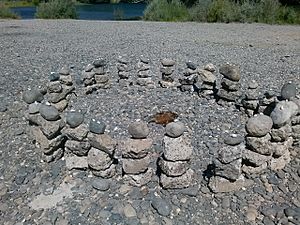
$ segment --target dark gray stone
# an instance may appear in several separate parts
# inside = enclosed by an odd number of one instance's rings
[[[99,67],[103,67],[107,65],[105,64],[107,64],[105,60],[100,58],[101,59],[98,59],[94,60],[93,64],[96,68]]]
[[[66,121],[68,125],[72,128],[74,128],[80,125],[84,120],[84,115],[80,112],[70,112],[68,113],[67,113],[66,117]]]
[[[107,191],[110,187],[110,183],[107,179],[99,178],[93,178],[93,179],[91,183],[92,187],[96,189],[96,190],[103,191]]]
[[[91,119],[89,125],[89,129],[92,133],[99,134],[104,134],[106,128],[106,124],[103,121],[99,120]]]
[[[186,64],[189,69],[196,70],[197,66],[195,63],[188,61],[190,62],[186,62]]]
[[[49,76],[49,80],[50,82],[57,81],[60,79],[60,74],[58,73],[52,72]]]
[[[233,81],[239,81],[241,77],[240,71],[238,67],[230,64],[224,64],[226,65],[222,65],[219,70],[220,73],[227,78]]]
[[[292,83],[286,83],[282,86],[281,91],[281,95],[282,99],[287,100],[289,100],[296,96],[297,92],[297,88],[296,84]]]
[[[28,104],[34,103],[35,101],[39,102],[43,101],[44,97],[42,93],[38,90],[37,89],[34,89],[30,90],[24,91],[23,96],[23,100]]]
[[[238,145],[244,141],[244,137],[242,136],[233,136],[229,135],[224,138],[224,143],[228,145],[233,146]]]
[[[224,77],[223,77],[221,81],[221,86],[225,89],[229,91],[237,91],[241,89],[241,85],[240,82],[233,81]]]
[[[39,110],[40,113],[43,118],[49,121],[55,121],[59,119],[60,119],[59,111],[53,106],[47,105],[45,105],[41,104]]]
[[[171,211],[171,207],[168,202],[163,199],[159,198],[154,198],[151,203],[152,207],[161,215],[163,216],[167,216],[169,215]]]

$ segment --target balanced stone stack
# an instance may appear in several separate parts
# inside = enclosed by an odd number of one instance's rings
[[[191,142],[191,138],[186,134],[184,134],[185,128],[184,124],[180,122],[173,122],[166,125],[166,134],[163,140],[163,154],[160,158],[158,162],[159,167],[161,172],[160,177],[160,182],[163,188],[168,189],[173,189],[186,188],[194,184],[194,179],[195,173],[190,167],[190,161],[192,157],[193,152],[193,148]]]
[[[88,153],[88,164],[91,169],[92,173],[96,176],[104,178],[110,178],[116,175],[116,167],[117,161],[114,157],[117,144],[117,142],[109,135],[105,133],[106,125],[102,121],[93,119],[90,121],[89,128],[88,138],[91,148]]]
[[[216,70],[214,65],[210,63],[206,65],[205,64],[204,69],[198,69],[198,76],[199,78],[196,84],[195,85],[196,90],[200,96],[206,97],[210,97],[214,96],[216,85],[216,76],[213,74]]]
[[[83,72],[82,71],[83,82],[86,88],[85,89],[85,93],[88,94],[99,89],[106,89],[110,87],[109,74],[108,70],[107,69],[107,63],[104,59],[100,58],[95,60],[92,64],[88,64],[85,68]]]
[[[130,77],[131,73],[130,71],[129,60],[128,58],[123,56],[124,57],[119,56],[121,57],[118,57],[117,69],[118,71],[119,81],[118,79],[119,84],[126,86],[130,84]]]
[[[64,151],[64,145],[66,138],[61,132],[65,125],[64,121],[61,117],[58,110],[54,106],[38,103],[36,102],[29,105],[28,113],[25,118],[29,121],[30,127],[30,131],[32,135],[43,152],[43,157],[46,162],[49,162],[60,159],[63,155]]]
[[[141,58],[139,62],[138,62],[136,66],[137,74],[138,77],[136,83],[137,85],[149,87],[153,87],[155,86],[153,81],[150,69],[150,64],[149,66],[150,61],[149,59],[142,57]]]
[[[242,100],[242,105],[246,114],[250,117],[251,117],[256,113],[258,112],[259,104],[259,92],[257,91],[258,85],[258,84],[256,81],[252,80],[249,84],[244,97]]]
[[[278,101],[278,99],[275,92],[271,90],[264,92],[263,96],[261,96],[259,100],[259,104],[258,113],[262,113],[268,115],[271,113],[275,106]]]
[[[230,64],[225,64],[220,67],[219,72],[219,73],[223,75],[223,77],[221,81],[221,86],[217,94],[219,98],[225,101],[230,102],[235,102],[239,99],[241,95],[241,90],[240,92],[241,87],[240,82],[241,76],[240,71],[238,67]]]
[[[153,143],[152,139],[147,138],[150,132],[146,122],[138,121],[133,123],[128,127],[128,131],[131,136],[131,138],[120,141],[119,145],[122,156],[122,164],[124,179],[129,181],[131,185],[138,186],[142,186],[146,184],[151,180],[154,173],[154,169],[149,166],[152,160],[152,143]]]
[[[180,86],[180,90],[184,92],[188,91],[189,92],[194,92],[195,90],[195,84],[197,83],[198,79],[198,74],[197,65],[189,61],[189,62],[186,63],[187,68],[185,70],[183,74],[183,77],[179,79]]]
[[[177,86],[177,82],[175,82],[175,73],[174,75],[175,67],[175,61],[171,59],[169,59],[165,58],[161,60],[161,62],[162,66],[160,70],[162,76],[162,80],[159,82],[160,86],[164,88],[173,87]]]
[[[49,77],[49,81],[47,85],[47,94],[48,92],[47,98],[49,102],[53,105],[61,112],[67,107],[71,96],[70,94],[74,91],[75,87],[73,85],[73,81],[71,73],[68,67],[64,66],[59,72],[60,73],[51,73]]]

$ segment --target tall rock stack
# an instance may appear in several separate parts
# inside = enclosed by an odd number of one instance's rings
[[[179,79],[180,86],[180,90],[184,92],[188,91],[189,92],[195,92],[194,87],[198,80],[198,76],[197,65],[189,61],[189,62],[186,63],[187,68],[185,70],[183,74],[183,77]]]
[[[175,67],[175,61],[171,59],[170,59],[165,58],[161,60],[161,62],[162,66],[160,70],[162,76],[162,80],[159,83],[161,87],[165,88],[177,86],[177,82],[175,80],[175,73],[174,75]]]
[[[105,125],[103,122],[96,120],[91,120],[89,126],[89,132],[87,136],[91,146],[91,148],[88,153],[88,164],[91,169],[92,173],[96,176],[104,178],[110,178],[116,175],[116,167],[117,161],[114,157],[117,143],[109,134],[105,134]]]
[[[29,107],[28,113],[26,117],[29,122],[30,126],[30,131],[32,135],[35,139],[39,146],[43,152],[43,157],[46,162],[49,162],[60,159],[63,155],[64,151],[64,145],[66,138],[61,132],[65,125],[64,121],[61,117],[58,110],[54,106],[37,103],[32,103]]]
[[[244,109],[246,114],[250,117],[251,117],[256,113],[258,112],[259,104],[259,93],[257,89],[258,88],[258,84],[256,81],[252,80],[249,84],[244,97],[242,100],[242,105]]]
[[[216,85],[216,77],[214,74],[214,73],[216,70],[214,65],[210,63],[205,66],[204,65],[204,69],[198,69],[198,76],[199,78],[196,84],[195,83],[195,87],[200,96],[207,97],[213,97],[215,93]]]
[[[92,93],[92,92],[102,88],[102,89],[106,89],[110,87],[109,75],[109,71],[107,69],[107,63],[104,59],[100,58],[95,60],[92,64],[87,65],[82,73],[83,82],[86,88],[85,89],[85,93],[88,94]]]
[[[241,90],[240,92],[241,87],[240,82],[241,76],[240,71],[238,67],[230,64],[225,64],[220,67],[219,72],[219,73],[223,75],[223,77],[221,81],[221,86],[217,94],[219,98],[225,101],[230,102],[235,102],[239,99],[241,95]]]
[[[119,78],[118,83],[124,86],[125,86],[129,85],[132,81],[130,79],[130,75],[131,75],[129,63],[130,63],[128,58],[124,56],[123,57],[119,56],[117,60],[118,61],[117,66],[118,74]]]
[[[148,127],[146,123],[141,121],[132,123],[128,128],[128,131],[131,136],[131,138],[124,140],[120,141],[119,145],[122,155],[122,166],[124,177],[124,179],[129,181],[131,185],[138,186],[142,186],[148,183],[152,178],[154,171],[150,166],[152,159],[152,139],[147,138],[150,132]]]
[[[61,112],[68,106],[68,103],[71,95],[70,94],[76,89],[73,85],[73,81],[71,73],[69,69],[65,66],[58,72],[60,73],[51,73],[49,77],[49,81],[47,85],[47,94],[48,92],[47,98],[49,102],[53,105]]]
[[[142,57],[141,58],[139,62],[138,62],[136,66],[137,74],[138,77],[136,81],[136,84],[142,86],[150,87],[154,87],[155,86],[153,81],[150,69],[150,60],[146,58]]]
[[[193,149],[190,138],[187,134],[183,134],[185,130],[184,124],[180,122],[173,122],[166,125],[166,134],[163,140],[163,154],[160,158],[158,162],[159,167],[161,172],[160,177],[160,182],[163,188],[168,189],[173,189],[186,188],[190,186],[194,185],[194,179],[195,173],[190,167],[190,162],[193,153]]]

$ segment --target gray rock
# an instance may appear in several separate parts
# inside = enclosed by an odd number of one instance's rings
[[[278,142],[282,142],[286,140],[287,140],[288,137],[291,136],[292,130],[291,126],[288,124],[284,125],[286,126],[281,127],[278,129],[273,128],[270,133],[271,137],[272,137],[272,141]]]
[[[247,179],[242,176],[238,177],[240,178],[234,182],[232,182],[222,177],[214,176],[216,177],[212,177],[209,182],[209,187],[213,192],[218,193],[226,193],[240,190],[243,188],[245,188],[253,185],[254,183],[254,181],[249,179]]]
[[[246,126],[246,130],[250,136],[259,137],[265,136],[267,134],[271,131],[273,125],[273,121],[272,120],[269,116],[263,115],[256,115],[258,116],[251,117],[247,122]]]
[[[213,72],[217,71],[216,70],[215,66],[211,63],[209,63],[204,66],[204,70],[208,71],[213,73]]]
[[[88,135],[88,139],[90,143],[93,147],[105,152],[110,155],[112,156],[114,153],[117,143],[107,134],[97,134],[89,133]]]
[[[92,64],[88,64],[85,68],[84,71],[87,72],[91,72],[94,67]]]
[[[123,209],[124,214],[126,218],[130,218],[138,216],[137,215],[136,210],[134,208],[131,204],[126,204]]]
[[[190,61],[189,61],[187,62],[186,63],[187,67],[192,70],[196,70],[197,69],[197,65],[194,63]]]
[[[142,121],[136,121],[138,122],[134,122],[129,125],[128,130],[129,134],[133,137],[131,138],[140,139],[146,138],[149,135],[150,131],[148,127],[147,123],[146,123]]]
[[[278,103],[277,103],[274,109],[271,113],[271,117],[275,126],[277,127],[281,127],[290,122],[291,118],[296,115],[299,111],[298,105],[295,103],[291,101],[282,101]]]
[[[62,86],[60,82],[61,81],[56,81],[48,83],[47,88],[48,92],[51,93],[58,93],[62,92]]]
[[[136,159],[124,158],[122,159],[122,163],[123,171],[128,174],[139,174],[145,172],[148,168],[149,165],[151,161],[151,159],[150,155],[148,155],[145,157],[140,159]]]
[[[233,81],[224,77],[223,77],[221,81],[221,85],[225,90],[232,91],[237,91],[241,89],[241,85],[240,82]]]
[[[216,77],[212,72],[205,70],[199,69],[198,72],[199,75],[201,80],[202,80],[202,82],[210,84],[214,84],[216,81]]]
[[[163,199],[159,198],[154,198],[151,202],[152,207],[162,216],[167,216],[169,215],[171,211],[171,207],[169,203]]]
[[[265,155],[269,155],[273,153],[273,150],[271,146],[271,141],[270,143],[271,138],[270,134],[268,134],[263,137],[246,137],[246,143],[249,148],[254,151],[261,154]]]
[[[108,179],[106,178],[110,178],[116,175],[116,166],[117,165],[113,164],[109,166],[109,168],[102,170],[93,170],[93,169],[91,170],[93,174],[94,175],[98,177],[104,178]]]
[[[251,80],[248,85],[248,89],[257,89],[258,88],[258,84],[257,81],[253,80]]]
[[[122,155],[124,158],[128,158],[137,159],[144,158],[147,154],[152,152],[152,149],[151,149],[153,141],[151,140],[153,139],[128,139],[119,141],[118,146]]]
[[[215,175],[218,176],[224,177],[229,180],[233,181],[237,180],[240,176],[242,171],[242,158],[235,160],[227,164],[220,163],[217,159],[215,162],[216,170]]]
[[[94,67],[98,68],[99,67],[103,67],[107,65],[105,64],[107,64],[105,60],[101,58],[94,60],[93,63]]]
[[[218,157],[218,158],[222,163],[227,164],[238,159],[242,158],[243,151],[244,151],[245,147],[246,146],[242,145],[231,146],[228,145],[223,147],[219,150]]]
[[[96,83],[103,84],[103,83],[107,83],[109,80],[109,76],[107,75],[97,75],[96,73],[95,78]]]
[[[193,148],[191,143],[191,139],[186,135],[183,135],[177,138],[171,138],[167,136],[165,136],[163,140],[164,148],[163,152],[164,154],[165,159],[169,160],[170,161],[183,161],[191,159],[193,152]]]
[[[65,144],[65,148],[75,154],[79,156],[83,156],[87,155],[88,152],[91,147],[90,143],[86,141],[79,141],[71,140],[67,140]]]
[[[194,178],[195,174],[193,170],[192,169],[188,169],[187,172],[180,176],[174,177],[172,177],[165,175],[163,172],[160,177],[160,182],[163,188],[168,189],[178,189],[187,188],[190,186],[194,185]]]
[[[49,102],[53,103],[57,103],[66,98],[68,94],[70,94],[75,88],[73,86],[67,87],[69,86],[64,86],[64,87],[61,93],[49,93],[48,98]]]
[[[39,112],[40,106],[41,104],[37,102],[35,102],[33,103],[28,106],[28,110],[29,114],[35,114]]]
[[[113,161],[110,156],[106,153],[98,149],[92,147],[88,153],[88,163],[91,168],[95,170],[105,170],[109,168],[112,165]]]
[[[184,174],[189,168],[189,163],[186,161],[178,161],[174,162],[165,160],[161,158],[158,162],[158,164],[163,173],[164,173],[168,176],[180,176]]]
[[[224,64],[226,65],[222,65],[219,70],[220,73],[227,78],[233,81],[239,81],[241,77],[240,71],[238,67],[230,64]]]
[[[282,86],[281,91],[281,95],[282,99],[287,100],[289,100],[295,97],[297,93],[297,85],[294,83],[286,83]]]
[[[244,141],[244,137],[243,136],[235,135],[229,135],[224,138],[224,143],[228,145],[233,146],[238,145]]]
[[[36,102],[42,102],[44,98],[44,97],[40,91],[36,89],[31,89],[33,90],[28,90],[23,92],[23,97],[22,95],[23,101],[24,101],[28,104],[30,104]]]
[[[49,121],[55,121],[59,119],[60,119],[59,111],[53,106],[41,104],[39,110],[40,113],[43,118]]]
[[[66,163],[66,168],[70,170],[75,169],[88,169],[87,157],[70,156],[66,156],[65,158],[64,156]]]
[[[60,79],[60,74],[58,73],[52,72],[49,76],[49,78],[48,78],[50,82],[57,81]]]
[[[175,61],[171,59],[169,59],[165,58],[161,60],[162,65],[167,67],[171,67],[175,65]]]
[[[65,76],[70,74],[70,71],[68,67],[66,66],[64,66],[60,69],[59,74],[64,75],[65,75]]]
[[[78,141],[82,141],[87,137],[88,131],[87,126],[85,124],[81,124],[75,128],[67,128],[62,131],[69,139]]]
[[[106,180],[108,179],[98,178],[93,178],[92,182],[91,183],[92,187],[96,189],[96,190],[103,191],[107,191],[110,187],[110,181]]]
[[[242,95],[241,91],[228,91],[224,89],[219,89],[217,94],[218,94],[219,97],[227,101],[231,101],[233,102],[240,98]]]
[[[123,177],[124,180],[129,180],[129,183],[134,186],[140,187],[144,185],[145,185],[150,182],[154,173],[153,167],[152,169],[151,167],[147,169],[146,172],[138,174],[125,174]]]
[[[268,157],[268,155],[264,155],[254,152],[250,150],[245,149],[243,156],[243,160],[244,159],[251,163],[252,165],[256,167],[260,166],[265,163],[269,161],[271,158],[270,154]]]
[[[104,134],[106,127],[106,125],[103,121],[99,120],[91,119],[89,124],[89,128],[90,132],[97,134]]]
[[[74,128],[78,126],[83,123],[84,119],[84,115],[80,112],[68,112],[66,115],[66,121],[68,125],[72,128]]]
[[[160,70],[160,71],[163,75],[164,78],[170,77],[170,74],[171,76],[174,71],[174,68],[172,67],[162,67]]]
[[[166,134],[170,137],[176,138],[182,135],[186,129],[183,123],[181,122],[171,122],[166,125]]]

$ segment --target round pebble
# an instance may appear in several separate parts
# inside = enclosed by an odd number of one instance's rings
[[[74,128],[80,125],[84,120],[84,115],[82,113],[78,112],[71,112],[67,113],[66,117],[66,121],[68,125],[72,128]]]
[[[297,86],[293,83],[287,83],[283,85],[281,89],[281,95],[282,99],[286,100],[290,100],[292,98],[296,96],[297,92]]]
[[[183,123],[181,122],[172,122],[166,125],[166,134],[171,137],[175,138],[180,136],[184,133],[185,129],[185,127]]]
[[[92,133],[99,134],[104,134],[106,128],[106,124],[103,122],[99,120],[91,119],[89,125],[89,129]]]
[[[246,129],[249,135],[251,136],[260,137],[264,136],[271,131],[272,125],[273,127],[273,122],[271,118],[269,116],[263,115],[256,115],[258,116],[251,117],[248,121],[246,125]]]
[[[149,135],[150,131],[148,127],[147,123],[146,123],[142,121],[138,121],[129,125],[128,130],[129,134],[133,137],[131,138],[140,139],[146,138]]]
[[[92,181],[91,185],[93,185],[91,186],[97,190],[102,191],[107,191],[110,187],[110,182],[106,179],[98,178],[94,178]]]
[[[36,89],[34,89],[30,90],[24,91],[23,96],[23,100],[28,104],[34,103],[35,102],[39,102],[43,101],[44,97],[40,91]]]
[[[35,102],[33,103],[28,106],[28,110],[29,114],[34,114],[39,112],[40,106],[41,104],[37,102]]]
[[[151,204],[154,209],[161,215],[164,216],[168,216],[170,214],[171,208],[169,204],[164,200],[160,198],[156,198],[152,200]]]
[[[54,106],[48,105],[40,105],[39,110],[40,113],[43,118],[49,121],[54,121],[59,119],[60,117],[59,112]]]

